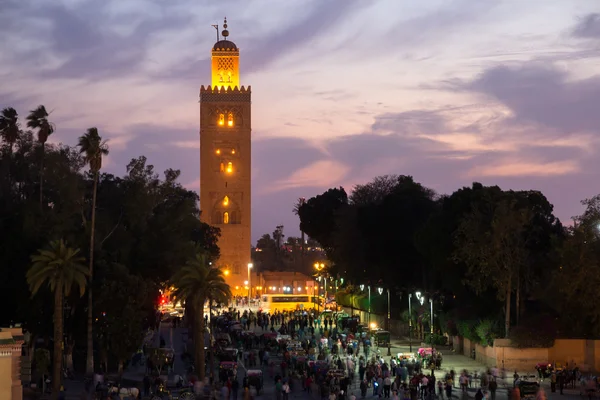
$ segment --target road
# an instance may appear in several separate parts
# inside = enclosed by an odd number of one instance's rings
[[[170,323],[162,323],[155,339],[157,347],[161,336],[165,339],[166,347],[174,348],[175,356],[174,370],[168,377],[172,381],[174,374],[185,375],[185,366],[181,360],[181,355],[184,351],[188,336],[186,328],[173,328]],[[441,379],[449,370],[461,371],[465,369],[470,372],[487,370],[484,365],[466,356],[453,354],[449,352],[444,352],[442,371],[435,371],[436,379]],[[142,382],[146,368],[142,366],[133,367],[129,365],[124,372],[123,380],[138,384],[134,385],[142,389]],[[561,400],[581,399],[578,389],[564,389],[564,395],[550,392],[549,383],[545,382],[541,386],[545,388],[548,400]],[[264,388],[260,395],[256,399],[275,399],[275,381],[269,377],[269,371],[263,370]],[[292,392],[289,397],[296,399],[320,399],[317,391],[313,390],[312,396],[302,391],[302,384],[298,381],[292,381]],[[75,381],[68,381],[66,385],[67,389],[67,400],[80,400],[83,389],[83,383]],[[496,396],[496,400],[504,400],[508,398],[508,392],[512,387],[512,377],[508,377],[507,382],[500,383]],[[391,354],[410,352],[407,341],[397,340],[392,340]],[[240,389],[238,393],[238,398],[242,398],[243,393],[242,386],[242,381],[245,375],[246,368],[243,363],[238,362],[238,380],[240,384]],[[348,390],[360,399],[358,373],[357,377]],[[281,373],[279,366],[282,358],[272,355],[271,359],[275,365],[275,374]],[[477,388],[471,388],[468,392],[468,398],[474,398]],[[380,350],[385,360],[389,360],[387,353],[387,348]],[[459,389],[455,388],[453,392],[453,397],[459,398],[460,394]],[[263,330],[255,329],[256,334],[261,334]],[[532,371],[519,371],[520,374],[534,372]],[[372,391],[368,390],[368,397],[372,397]],[[413,352],[419,346],[413,346]],[[217,369],[219,362],[215,362]],[[214,376],[218,376],[217,370]],[[376,351],[375,347],[371,351]]]

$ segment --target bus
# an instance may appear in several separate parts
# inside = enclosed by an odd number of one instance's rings
[[[261,296],[260,309],[264,312],[269,313],[273,313],[276,311],[280,311],[309,310],[317,308],[318,298],[310,295],[286,294],[265,294]]]

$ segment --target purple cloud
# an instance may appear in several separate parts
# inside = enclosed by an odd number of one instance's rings
[[[589,38],[600,39],[600,13],[594,13],[586,16],[580,20],[573,30],[573,36],[581,38]]]

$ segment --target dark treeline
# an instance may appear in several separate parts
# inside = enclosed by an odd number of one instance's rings
[[[399,316],[408,308],[407,295],[419,290],[435,300],[436,330],[468,336],[484,321],[490,335],[518,338],[552,337],[600,337],[600,310],[596,306],[599,297],[597,289],[600,278],[600,197],[582,201],[587,208],[584,214],[576,218],[574,227],[566,227],[553,215],[553,207],[540,191],[505,191],[496,186],[484,186],[478,183],[460,189],[449,195],[439,196],[432,190],[416,182],[409,176],[382,176],[365,185],[359,185],[348,195],[343,188],[333,188],[308,200],[298,210],[302,231],[322,245],[331,264],[330,273],[348,280],[347,292],[355,291],[360,283],[391,289],[392,297],[392,315]],[[372,302],[382,312],[386,302],[378,298]]]
[[[218,257],[218,229],[199,222],[198,195],[178,184],[179,171],[168,169],[161,178],[144,157],[131,159],[124,176],[120,177],[98,171],[93,262],[93,333],[96,367],[101,363],[112,369],[132,355],[140,346],[144,327],[152,324],[160,285],[199,251],[213,259]],[[53,308],[53,296],[45,284],[33,298],[26,282],[26,273],[31,265],[31,256],[54,240],[64,240],[71,248],[79,249],[85,265],[89,264],[94,177],[102,164],[86,152],[86,138],[96,138],[107,154],[110,143],[101,142],[96,129],[84,130],[77,146],[47,144],[47,139],[57,128],[48,121],[48,114],[39,106],[22,123],[14,109],[5,108],[0,116],[1,147],[0,152],[0,273],[2,277],[0,327],[20,322],[34,337],[46,343],[41,346],[51,349]],[[87,314],[87,296],[81,297],[76,289],[65,299],[64,330],[68,367],[75,361],[76,370],[82,371],[86,356]]]

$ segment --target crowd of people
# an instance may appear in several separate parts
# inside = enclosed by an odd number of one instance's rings
[[[231,335],[234,339],[230,346],[240,348],[237,357],[245,370],[258,369],[265,373],[264,379],[274,383],[274,400],[288,400],[293,393],[297,396],[302,390],[302,396],[324,400],[352,400],[369,397],[410,400],[437,400],[468,397],[469,388],[474,388],[474,400],[495,400],[499,382],[505,381],[504,372],[494,368],[480,374],[471,374],[464,370],[457,374],[452,370],[441,372],[442,355],[434,350],[427,359],[382,356],[378,348],[373,349],[369,332],[359,333],[349,331],[338,325],[338,321],[332,313],[318,313],[310,311],[276,311],[271,314],[246,310],[232,309],[217,313],[208,321],[213,332],[229,332],[232,323],[241,325],[244,330],[235,332]],[[201,399],[236,399],[241,397],[245,400],[264,398],[261,374],[260,385],[247,377],[239,380],[236,373],[218,375],[211,372],[205,381],[193,381],[193,391]],[[520,400],[518,388],[511,395],[512,400]],[[540,392],[537,400],[544,400],[545,393]]]

